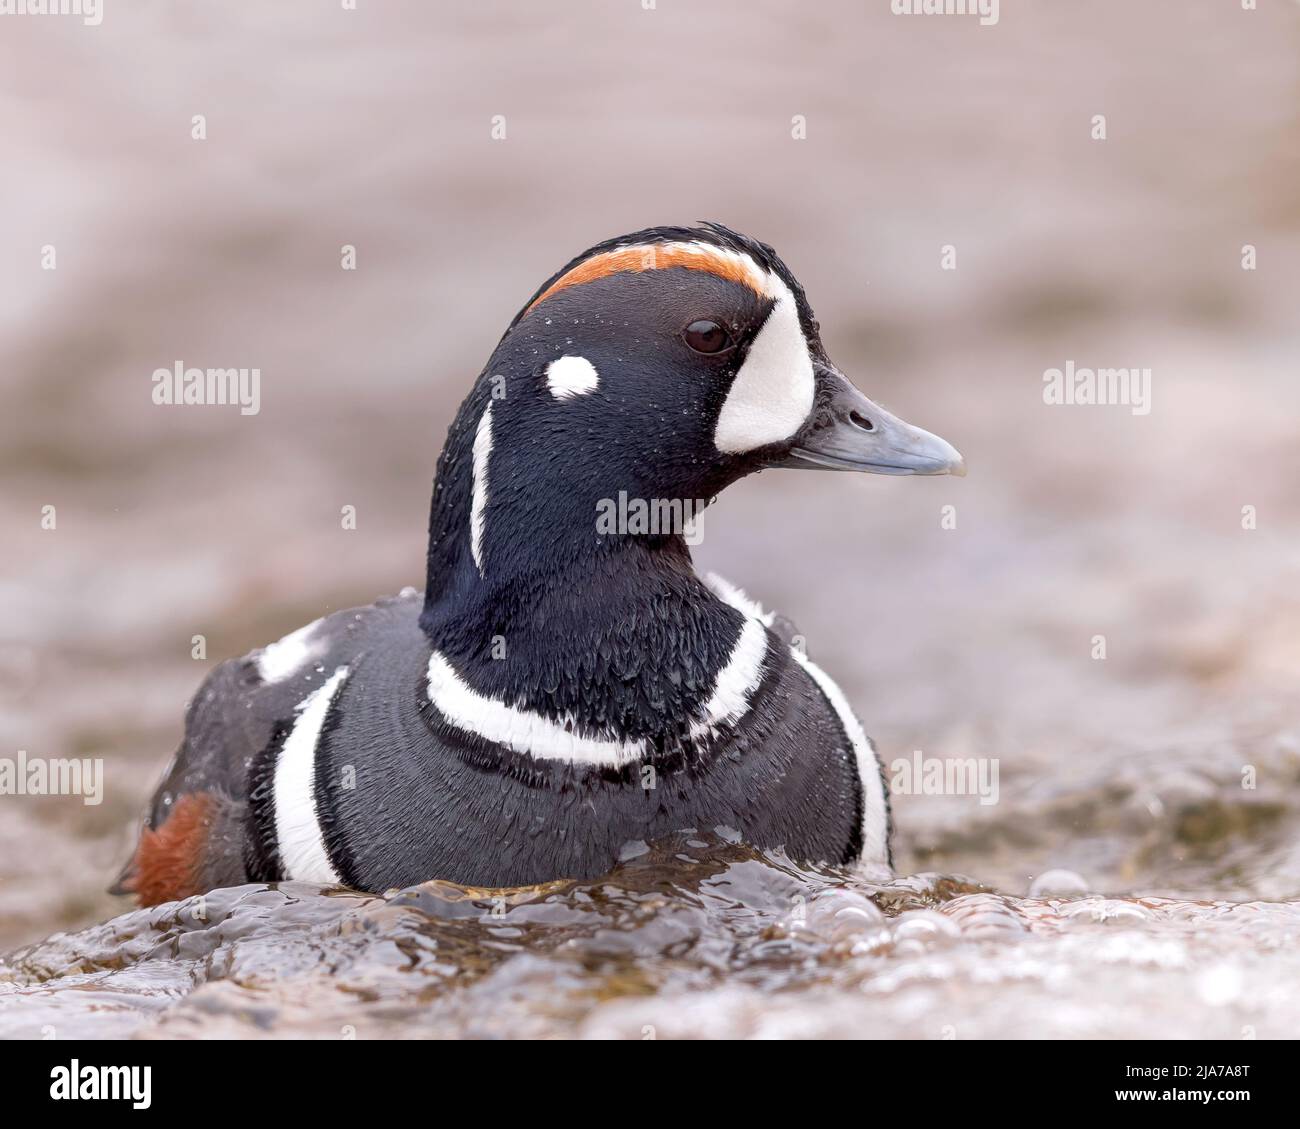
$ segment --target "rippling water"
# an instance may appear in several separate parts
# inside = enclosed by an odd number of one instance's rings
[[[759,852],[716,835],[682,834],[624,863],[605,878],[504,891],[473,890],[438,881],[376,897],[297,884],[239,887],[121,917],[16,953],[0,969],[0,1036],[207,1037],[273,1035],[337,1038],[568,1035],[602,1038],[881,1036],[932,1038],[1151,1035],[1237,1038],[1293,1035],[1300,994],[1300,905],[1288,903],[1109,898],[1080,892],[1077,875],[1043,876],[1041,897],[1010,897],[958,877],[923,874],[870,885],[839,869],[799,867],[775,852]]]

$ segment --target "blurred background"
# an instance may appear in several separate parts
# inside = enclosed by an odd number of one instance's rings
[[[899,870],[958,872],[1016,894],[1048,867],[1070,867],[1101,891],[1276,899],[1300,895],[1300,589],[1300,322],[1300,6],[1281,0],[1002,2],[999,20],[893,16],[889,4],[606,0],[565,3],[229,2],[109,0],[99,28],[70,17],[0,16],[0,755],[103,757],[105,799],[0,797],[0,946],[109,916],[126,906],[102,893],[131,847],[137,817],[181,734],[184,705],[209,668],[325,613],[421,582],[430,475],[453,413],[515,311],[551,272],[598,239],[648,225],[714,218],[773,244],[805,285],[833,359],[874,399],[956,444],[970,466],[965,480],[764,474],[739,484],[709,513],[697,559],[799,623],[813,657],[838,679],[888,762],[913,756],[998,758],[1000,798],[896,796]],[[175,365],[261,368],[261,411],[153,405],[151,373]],[[1075,365],[1151,369],[1151,412],[1043,404],[1043,371]],[[340,269],[342,246],[356,247],[356,271]],[[356,530],[341,529],[342,506],[356,506]]]

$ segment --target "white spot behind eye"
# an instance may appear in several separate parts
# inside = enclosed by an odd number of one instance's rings
[[[580,356],[567,355],[552,361],[547,368],[546,375],[547,384],[553,396],[561,400],[573,398],[596,390],[599,384],[599,377],[596,369],[590,361]]]
[[[813,409],[814,377],[810,352],[801,327],[795,298],[783,281],[773,275],[771,279],[775,304],[751,345],[719,414],[714,439],[716,447],[724,453],[740,453],[792,437]]]

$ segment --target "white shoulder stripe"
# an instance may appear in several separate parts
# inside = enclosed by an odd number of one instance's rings
[[[482,543],[484,530],[485,508],[488,501],[488,467],[493,444],[492,427],[492,405],[490,402],[478,423],[472,450],[473,478],[471,509],[471,553],[481,576],[485,575],[482,560]]]
[[[767,651],[767,631],[759,619],[746,617],[736,644],[726,665],[717,675],[713,694],[704,709],[703,716],[691,725],[691,737],[697,738],[709,735],[722,726],[734,723],[747,712],[751,695],[761,681],[763,664]]]
[[[840,688],[825,672],[796,648],[790,647],[791,655],[808,673],[821,690],[839,718],[852,746],[864,795],[862,836],[863,846],[862,860],[869,864],[878,864],[888,869],[888,815],[879,759],[873,744],[865,732]],[[744,592],[715,573],[710,573],[703,578],[706,585],[722,600],[743,613],[771,627],[775,613],[767,612]]]
[[[290,879],[321,883],[338,883],[340,878],[328,856],[320,826],[315,797],[315,773],[317,744],[329,709],[349,673],[347,666],[340,666],[330,678],[295,707],[299,715],[281,748],[274,777],[276,835],[284,875]]]
[[[458,728],[536,758],[605,766],[621,766],[640,759],[645,753],[645,741],[627,742],[579,734],[572,726],[563,725],[541,715],[480,694],[463,681],[445,657],[436,650],[430,657],[428,669],[428,697],[447,721]]]
[[[776,613],[764,610],[760,604],[748,596],[745,592],[716,573],[710,572],[702,578],[707,587],[724,602],[740,611],[748,617],[759,620],[765,627],[772,627]]]
[[[275,683],[287,678],[323,650],[322,641],[313,639],[314,633],[323,620],[317,619],[255,653],[254,660],[262,682]]]
[[[799,650],[791,647],[791,654],[816,682],[837,714],[852,745],[864,794],[862,837],[862,862],[888,866],[888,817],[880,765],[874,748],[840,688],[826,673]]]
[[[426,686],[429,700],[451,725],[534,758],[616,768],[642,759],[648,750],[644,740],[628,741],[605,735],[588,735],[578,732],[572,722],[561,723],[531,711],[481,694],[468,685],[440,652],[430,654]],[[689,730],[693,740],[714,735],[716,731],[739,720],[749,709],[749,699],[761,680],[767,649],[767,633],[761,621],[746,617],[727,663],[716,676],[712,695]]]

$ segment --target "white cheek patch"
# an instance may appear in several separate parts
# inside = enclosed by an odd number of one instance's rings
[[[580,356],[563,356],[550,363],[546,372],[547,384],[554,398],[562,400],[569,399],[592,392],[599,387],[599,377],[596,369],[590,361]]]
[[[715,430],[714,444],[722,453],[737,454],[793,437],[813,409],[814,377],[811,357],[801,326],[794,296],[786,285],[773,274],[770,281],[775,304],[751,346],[722,407]]]
[[[477,426],[473,449],[473,481],[470,522],[471,526],[471,552],[480,576],[484,575],[482,560],[482,546],[485,517],[485,508],[488,501],[488,467],[493,444],[492,431],[492,406],[490,402]]]

